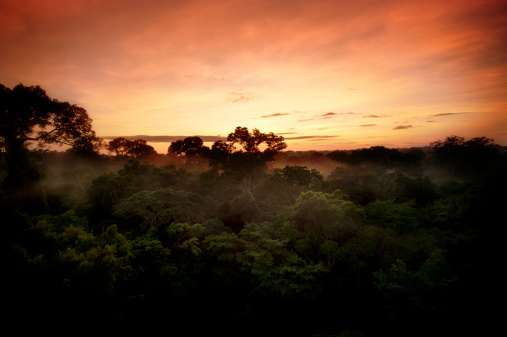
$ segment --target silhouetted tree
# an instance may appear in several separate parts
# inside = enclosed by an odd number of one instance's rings
[[[210,166],[216,169],[224,169],[229,158],[234,148],[232,145],[225,142],[221,140],[214,142],[211,148],[209,155],[210,162],[209,163]]]
[[[141,139],[133,140],[129,140],[122,137],[114,139],[107,144],[106,149],[110,152],[114,153],[118,156],[122,156],[134,158],[145,156],[155,153],[155,151],[153,147],[147,144],[146,140]]]
[[[128,152],[128,147],[127,143],[130,141],[122,137],[120,137],[112,140],[108,142],[106,148],[109,152],[114,153],[118,156],[126,156]]]
[[[155,153],[155,151],[153,147],[147,144],[146,140],[141,139],[137,139],[132,141],[129,143],[129,148],[128,155],[133,156],[131,157],[136,158],[150,155]]]
[[[255,128],[250,132],[247,127],[237,127],[234,131],[227,136],[227,143],[222,141],[218,141],[213,144],[210,153],[210,165],[228,172],[239,173],[241,176],[248,172],[260,171],[264,169],[268,161],[273,161],[276,154],[288,146],[285,142],[283,136],[277,136],[271,132],[269,133],[263,133]]]
[[[26,86],[20,84],[11,89],[0,84],[0,134],[3,150],[6,154],[6,160],[8,172],[8,176],[4,182],[4,187],[11,189],[26,184],[38,178],[37,174],[26,173],[34,170],[28,159],[27,152],[28,144],[34,144],[41,148],[48,144],[54,144],[67,145],[78,151],[96,151],[101,146],[101,141],[92,129],[92,121],[85,109],[69,103],[50,98],[40,86]]]
[[[185,139],[172,142],[168,149],[168,153],[175,155],[181,155],[185,156],[185,160],[186,164],[198,164],[202,156],[208,153],[209,148],[203,145],[203,140],[197,136],[192,137],[186,137]]]

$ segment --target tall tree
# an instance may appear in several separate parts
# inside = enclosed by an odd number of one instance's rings
[[[241,182],[242,189],[252,191],[258,187],[260,182],[264,175],[267,162],[273,161],[276,154],[287,147],[283,137],[271,133],[262,133],[256,128],[250,131],[245,127],[237,126],[235,131],[229,134],[226,142],[220,141],[215,142],[207,155],[209,159],[209,166],[215,169],[223,171],[227,176]]]
[[[233,133],[230,133],[227,138],[227,141],[234,145],[238,144],[242,147],[237,151],[252,154],[257,153],[261,153],[266,157],[265,159],[269,161],[273,160],[274,155],[288,146],[284,141],[283,136],[277,136],[271,132],[267,134],[266,133],[262,133],[255,127],[251,132],[245,127],[238,126]],[[262,152],[260,147],[264,142],[265,148]]]
[[[30,166],[27,156],[28,143],[34,144],[39,147],[43,147],[49,144],[67,145],[78,151],[85,149],[95,151],[100,147],[101,141],[92,129],[92,120],[85,109],[69,103],[50,98],[40,86],[26,86],[20,84],[10,89],[0,83],[0,134],[3,150],[6,154],[6,158],[9,178],[6,183],[11,188],[22,181],[29,181],[23,177]]]
[[[235,131],[229,134],[227,138],[227,142],[218,141],[213,144],[210,154],[210,165],[223,170],[236,173],[243,172],[255,171],[264,169],[267,162],[274,160],[274,156],[279,152],[285,149],[287,145],[284,140],[283,136],[277,136],[271,132],[269,133],[263,133],[255,128],[250,132],[248,128],[237,126]]]

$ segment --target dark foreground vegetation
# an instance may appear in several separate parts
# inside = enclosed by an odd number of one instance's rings
[[[133,143],[120,139],[106,145],[112,154],[102,156],[96,151],[103,145],[89,127],[68,136],[70,149],[64,152],[30,150],[23,145],[32,129],[21,135],[13,126],[12,105],[2,107],[1,196],[2,232],[1,239],[3,328],[76,333],[92,328],[95,333],[158,330],[166,335],[209,336],[425,336],[484,335],[497,321],[495,301],[500,301],[500,276],[503,268],[501,231],[507,186],[507,158],[505,149],[486,137],[469,139],[454,136],[432,143],[426,148],[394,149],[379,147],[349,151],[315,152],[286,152],[283,138],[240,127],[208,149],[196,136],[173,143],[166,154],[157,154],[140,140],[141,152],[132,150]],[[59,132],[48,129],[49,134],[39,133],[33,141],[48,140]],[[49,113],[46,125],[55,127],[55,120]],[[13,93],[4,87],[5,97]]]

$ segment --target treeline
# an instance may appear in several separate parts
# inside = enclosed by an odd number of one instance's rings
[[[452,335],[483,327],[480,315],[492,308],[487,296],[494,296],[494,274],[502,268],[496,267],[499,217],[505,199],[506,161],[505,150],[484,137],[466,141],[459,137],[450,137],[425,149],[396,150],[379,147],[358,150],[321,153],[278,152],[261,155],[263,151],[229,151],[203,169],[194,156],[191,161],[172,155],[159,156],[155,163],[114,156],[83,157],[71,152],[30,152],[28,156],[43,177],[14,196],[3,190],[2,210],[3,218],[2,253],[11,323],[48,324],[58,327],[82,325],[120,329],[164,327],[177,334],[190,331],[192,336],[277,334],[307,336]],[[335,169],[327,176],[303,164],[309,157],[335,161]],[[159,164],[162,157],[173,164]]]

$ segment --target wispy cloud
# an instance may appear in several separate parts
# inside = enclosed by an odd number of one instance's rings
[[[432,116],[438,117],[442,116],[446,116],[455,115],[463,114],[463,112],[460,112],[456,113],[443,113],[431,115]]]
[[[371,115],[363,116],[363,118],[387,118],[392,116],[389,115],[377,115],[373,114]]]
[[[273,114],[260,116],[263,118],[276,117],[289,115],[289,113],[275,113]]]
[[[248,92],[230,92],[228,98],[227,96],[226,101],[232,102],[234,103],[243,102],[247,102],[255,99],[256,98],[252,93]]]
[[[326,117],[337,116],[350,115],[354,115],[359,113],[350,112],[342,113],[329,112],[321,115],[316,115],[316,117]]]
[[[327,112],[327,113],[315,115],[314,118],[302,119],[298,120],[298,122],[302,122],[316,120],[327,119],[336,118],[337,116],[352,115],[356,115],[359,113],[349,112],[340,113],[332,112]]]
[[[286,140],[325,140],[332,139],[340,137],[341,136],[335,135],[307,135],[305,136],[289,137],[285,137]]]
[[[392,129],[394,130],[399,130],[408,129],[412,128],[412,125],[405,125],[401,126],[397,126]]]
[[[368,127],[375,126],[378,124],[362,124],[364,125],[360,125],[360,127]]]
[[[174,135],[175,136],[169,135],[135,135],[131,136],[104,136],[102,137],[105,141],[110,140],[117,138],[123,138],[131,140],[142,139],[146,140],[147,142],[156,143],[160,143],[171,142],[184,139],[191,136],[187,135],[187,136],[180,135],[182,136]],[[205,142],[214,142],[219,140],[226,141],[227,137],[218,136],[200,135],[196,136],[199,137]]]

